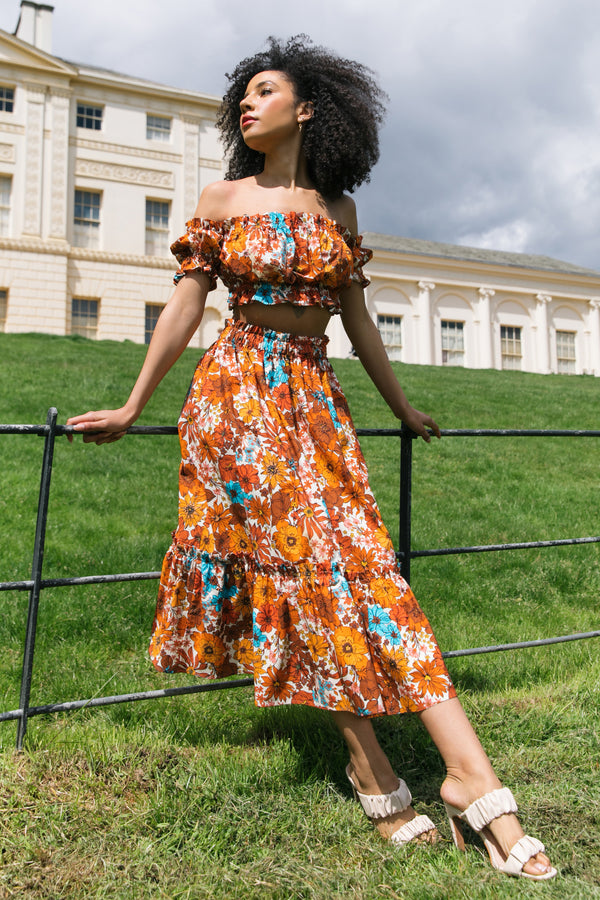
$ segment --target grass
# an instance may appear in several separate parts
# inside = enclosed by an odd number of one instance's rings
[[[224,898],[283,900],[290,898],[394,898],[428,900],[543,896],[573,900],[600,896],[599,761],[600,667],[596,640],[450,661],[450,669],[469,714],[500,775],[518,797],[525,826],[548,845],[561,870],[561,878],[543,886],[496,876],[473,844],[464,858],[452,849],[437,792],[443,773],[438,755],[415,717],[377,721],[378,738],[417,798],[417,807],[439,823],[445,840],[441,847],[395,851],[378,839],[350,795],[344,773],[345,752],[327,714],[303,708],[258,710],[249,688],[38,717],[30,720],[25,753],[14,753],[15,725],[0,722],[0,898]],[[413,544],[420,548],[599,534],[598,441],[590,439],[447,438],[430,446],[414,445]],[[176,519],[177,438],[131,437],[111,446],[56,445],[44,577],[158,569]],[[563,634],[598,628],[599,545],[413,560],[413,585],[445,649]],[[31,704],[190,683],[188,676],[163,677],[153,672],[145,654],[157,585],[144,583],[46,590],[42,595]],[[395,365],[408,395],[446,427],[599,428],[597,379]],[[142,361],[143,346],[34,335],[0,335],[0,422],[44,422],[48,406],[58,406],[60,423],[74,412],[122,403]],[[4,435],[0,440],[0,580],[29,578],[42,446],[40,438]],[[0,625],[0,690],[3,710],[17,707],[27,600],[25,593],[4,592]],[[363,443],[375,492],[393,534],[397,517],[398,441],[365,437]],[[389,427],[396,424],[355,360],[334,362],[359,426]],[[188,350],[154,395],[140,424],[173,424],[194,368],[194,352]]]

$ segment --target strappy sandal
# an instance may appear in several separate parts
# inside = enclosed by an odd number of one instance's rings
[[[517,805],[511,791],[505,787],[488,793],[472,803],[466,810],[461,811],[450,804],[445,803],[454,842],[457,848],[464,852],[465,848],[462,821],[466,821],[473,830],[479,834],[487,850],[492,866],[505,874],[535,880],[546,880],[552,878],[558,873],[552,866],[549,871],[536,875],[528,873],[522,870],[529,860],[545,850],[544,845],[538,840],[527,835],[516,841],[505,860],[486,827],[499,816],[517,812]]]
[[[412,804],[412,796],[405,782],[400,778],[398,788],[389,794],[373,795],[367,795],[359,792],[350,773],[350,766],[346,766],[346,774],[351,784],[355,798],[359,800],[367,816],[371,819],[381,819],[405,810]],[[425,815],[419,815],[398,828],[390,837],[392,843],[399,846],[412,842],[421,835],[431,831],[435,831],[436,827],[429,817]]]

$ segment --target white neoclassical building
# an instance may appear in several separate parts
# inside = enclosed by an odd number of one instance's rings
[[[222,176],[222,155],[214,125],[220,98],[156,84],[110,71],[68,62],[52,55],[52,6],[22,0],[15,35],[0,31],[0,330],[9,332],[38,331],[57,334],[78,333],[91,337],[144,342],[170,292],[174,261],[168,249],[194,211],[200,191],[208,183]],[[223,290],[208,310],[204,330],[194,340],[199,347],[213,337],[224,308]]]
[[[174,261],[168,249],[193,213],[202,187],[222,176],[222,156],[215,126],[219,98],[149,82],[119,73],[65,61],[52,54],[52,5],[23,0],[14,35],[0,30],[0,332],[38,331],[57,334],[76,333],[96,339],[148,341],[161,308],[170,295]],[[368,269],[367,305],[382,334],[390,357],[411,363],[600,375],[600,273],[545,257],[463,247],[377,234],[365,234],[364,243],[375,251]],[[216,337],[226,314],[226,290],[222,287],[209,295],[205,316],[192,344],[204,348]],[[352,351],[337,316],[329,327],[331,356],[348,356]]]
[[[517,369],[530,372],[600,375],[600,273],[543,256],[473,248],[377,234],[365,234],[364,243],[375,250],[368,272],[372,280],[367,292],[368,308],[377,320],[390,356],[408,363],[463,366],[473,368]]]

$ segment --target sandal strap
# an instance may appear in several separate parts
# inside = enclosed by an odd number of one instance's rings
[[[411,842],[422,834],[435,830],[435,825],[427,815],[420,815],[403,825],[393,833],[390,839],[393,844],[402,845]]]
[[[502,867],[502,871],[509,875],[520,875],[525,864],[534,856],[545,851],[544,844],[537,839],[526,835],[514,844],[506,861]]]
[[[489,825],[493,820],[504,814],[516,813],[518,808],[512,792],[507,788],[501,788],[486,794],[475,801],[461,814],[461,818],[465,819],[474,831],[479,832]]]
[[[398,812],[404,811],[412,802],[412,796],[404,780],[400,779],[398,787],[392,792],[388,794],[374,795],[367,795],[358,791],[350,774],[348,765],[346,772],[348,778],[367,816],[372,819],[384,818]]]

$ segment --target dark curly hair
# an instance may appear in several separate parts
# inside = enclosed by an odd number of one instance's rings
[[[369,180],[369,174],[379,155],[378,129],[383,119],[387,97],[375,80],[372,70],[361,64],[335,55],[327,49],[313,44],[305,34],[293,36],[285,42],[272,37],[268,38],[267,49],[241,61],[227,77],[230,85],[224,96],[216,124],[222,137],[227,163],[226,180],[233,180],[261,173],[264,155],[246,146],[239,127],[240,105],[249,82],[258,72],[270,70],[283,72],[293,84],[298,101],[310,101],[314,107],[313,117],[304,122],[303,147],[306,156],[309,176],[320,193],[327,199],[336,199],[345,191],[352,191],[362,183]]]

